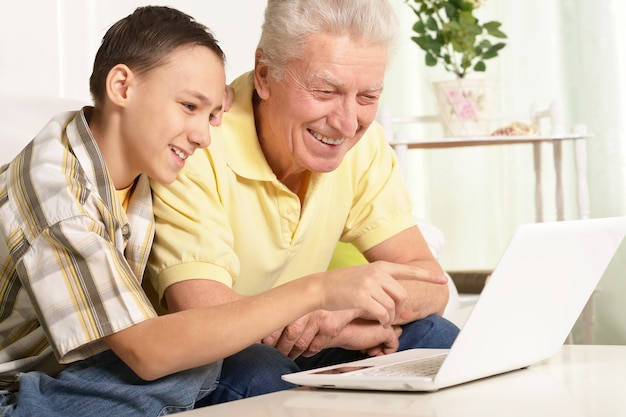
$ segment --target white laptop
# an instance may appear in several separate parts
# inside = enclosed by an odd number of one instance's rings
[[[282,379],[300,385],[344,389],[407,391],[431,391],[523,368],[552,356],[560,349],[611,260],[626,236],[626,217],[607,218],[526,224],[520,227],[514,235],[451,348],[447,349],[415,349],[338,365],[284,375]],[[416,362],[431,362],[430,372],[412,371]]]

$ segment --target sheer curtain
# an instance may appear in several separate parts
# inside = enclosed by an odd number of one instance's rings
[[[561,0],[564,38],[568,43],[564,47],[563,58],[570,70],[566,74],[569,109],[572,115],[581,120],[585,120],[594,136],[589,142],[589,178],[592,217],[626,215],[626,30],[622,21],[626,13],[626,4],[620,0],[575,1]],[[622,244],[622,249],[606,273],[594,298],[596,318],[595,335],[596,343],[617,344],[626,344],[626,325],[623,319],[626,312],[622,296],[626,293],[626,245]]]
[[[617,19],[626,15],[626,5],[620,0],[527,0],[523,2],[486,0],[478,13],[481,20],[498,20],[508,36],[507,46],[496,59],[487,62],[487,76],[495,78],[498,85],[498,107],[502,113],[526,112],[532,105],[547,106],[555,99],[562,101],[567,126],[579,123],[586,124],[593,137],[587,141],[591,217],[626,215],[626,30]],[[516,227],[521,223],[534,221],[534,182],[532,150],[528,145],[411,151],[408,181],[416,207],[416,215],[434,223],[444,231],[446,242],[441,258],[446,269],[492,269]],[[401,21],[401,43],[389,69],[383,103],[396,116],[432,114],[435,110],[430,82],[451,76],[436,68],[426,68],[423,63],[423,54],[410,39],[414,16],[403,0],[392,0]],[[618,320],[626,313],[618,294],[626,294],[626,244],[604,276],[595,297],[595,338],[597,343],[626,343],[626,325]],[[565,218],[577,218],[576,195],[572,148],[568,142],[563,147],[564,184],[566,197]],[[555,220],[554,187],[551,147],[544,148],[544,216],[547,222]],[[410,134],[426,136],[442,134],[434,126],[413,129]]]

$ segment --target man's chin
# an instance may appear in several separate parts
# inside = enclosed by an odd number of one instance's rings
[[[316,161],[319,163],[314,164],[309,169],[310,171],[318,173],[326,173],[331,172],[337,169],[340,165],[343,159],[342,159],[329,161],[331,160]]]

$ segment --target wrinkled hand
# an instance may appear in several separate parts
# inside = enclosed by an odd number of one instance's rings
[[[343,327],[353,319],[354,315],[354,311],[347,311],[331,312],[323,310],[318,310],[304,316],[282,329],[276,331],[269,336],[263,339],[262,343],[273,346],[292,359],[294,359],[301,355],[307,356],[312,356],[328,346],[330,341],[338,334]]]
[[[303,317],[297,321],[265,338],[262,342],[275,347],[284,354],[293,359],[301,355],[305,357],[313,356],[325,348],[338,347],[350,350],[358,350],[371,356],[377,356],[395,352],[398,348],[400,335],[402,331],[400,326],[383,327],[377,322],[368,320],[358,319],[349,322],[345,322],[352,314],[344,311],[340,312],[317,311]]]
[[[403,329],[399,326],[394,326],[387,328],[383,327],[376,322],[361,319],[357,319],[345,326],[337,336],[331,340],[330,346],[335,347],[339,347],[350,350],[359,350],[371,356],[378,356],[396,352],[399,346],[399,338]]]

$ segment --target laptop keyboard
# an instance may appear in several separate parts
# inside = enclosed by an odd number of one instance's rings
[[[436,374],[440,368],[446,356],[445,354],[433,357],[419,359],[419,360],[404,362],[396,364],[372,367],[355,373],[352,375],[381,376],[405,376],[409,377],[413,376],[432,376]]]

